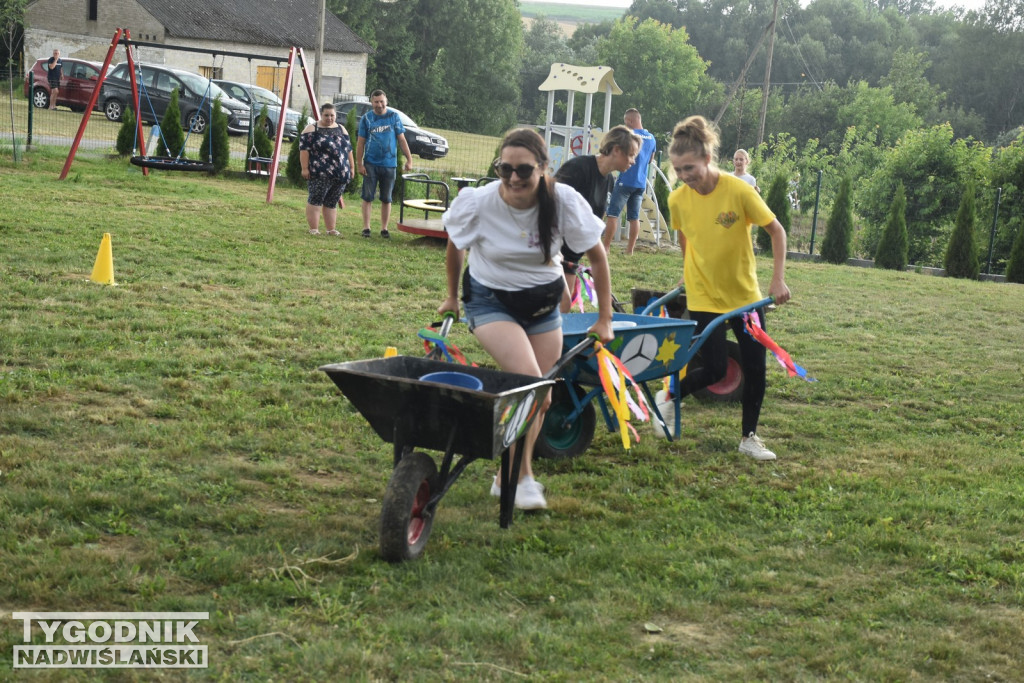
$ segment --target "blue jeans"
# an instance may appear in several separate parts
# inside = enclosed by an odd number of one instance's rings
[[[620,214],[624,204],[627,209],[627,220],[638,220],[639,218],[644,188],[632,188],[616,184],[611,194],[606,213],[607,216],[617,218]]]
[[[392,204],[392,192],[396,178],[397,169],[393,167],[376,166],[371,164],[364,164],[366,171],[363,181],[361,195],[362,200],[366,202],[372,202],[378,185],[380,189],[379,196],[382,203]]]

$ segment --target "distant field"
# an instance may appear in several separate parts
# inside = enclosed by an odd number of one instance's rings
[[[547,3],[530,3],[520,3],[521,13],[524,18],[534,18],[543,15],[560,23],[578,24],[587,23],[598,23],[619,18],[623,15],[623,10],[618,8],[591,7],[553,2]]]

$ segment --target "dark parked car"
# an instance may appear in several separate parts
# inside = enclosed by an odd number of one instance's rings
[[[270,138],[276,134],[282,100],[273,92],[259,86],[231,81],[214,79],[214,83],[221,87],[230,97],[243,103],[250,107],[254,121],[259,117],[263,107],[266,106],[268,115],[265,131]],[[299,130],[315,120],[310,118],[301,126],[299,122],[301,112],[288,108],[285,113],[284,137],[291,139],[298,135]]]
[[[444,137],[420,128],[418,124],[403,112],[390,106],[388,108],[394,110],[399,116],[405,129],[405,137],[412,153],[426,159],[435,159],[445,157],[449,150],[448,142]],[[350,110],[355,109],[357,117],[361,117],[372,108],[369,102],[357,101],[350,101],[346,102],[336,102],[335,105],[339,121],[344,122]]]
[[[247,105],[231,98],[218,86],[206,78],[193,73],[162,66],[136,64],[140,101],[139,109],[142,120],[147,123],[157,123],[163,116],[170,101],[171,94],[176,88],[179,93],[179,105],[183,127],[190,126],[193,132],[202,133],[208,124],[212,105],[210,100],[220,98],[222,108],[228,119],[228,132],[241,134],[248,133],[250,112]],[[125,108],[133,107],[130,78],[127,62],[112,68],[103,83],[98,103],[110,121],[120,121]]]
[[[98,80],[101,63],[69,58],[62,58],[63,66],[57,106],[67,106],[73,111],[83,112],[88,105]],[[50,103],[50,88],[48,82],[47,57],[36,61],[26,76],[23,90],[26,98],[30,97],[34,106],[40,108],[48,108]],[[31,73],[33,80],[30,87],[29,78]]]

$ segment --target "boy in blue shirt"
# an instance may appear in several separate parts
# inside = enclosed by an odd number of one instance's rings
[[[625,254],[632,255],[639,233],[639,216],[644,192],[646,188],[648,167],[656,150],[656,141],[653,135],[642,127],[641,115],[637,109],[631,108],[624,113],[624,124],[640,137],[642,143],[634,165],[619,175],[611,194],[607,209],[605,232],[603,238],[604,245],[608,250],[618,226],[620,213],[625,204],[629,228],[629,239]]]

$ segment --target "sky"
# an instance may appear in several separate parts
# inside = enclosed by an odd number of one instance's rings
[[[625,9],[631,5],[631,0],[519,0],[524,3],[533,2],[559,2],[565,4],[586,5],[602,7],[613,7]],[[984,0],[936,0],[935,6],[947,8],[956,5],[965,7],[969,9],[981,9],[984,5]],[[806,1],[802,0],[802,5],[807,5]]]

